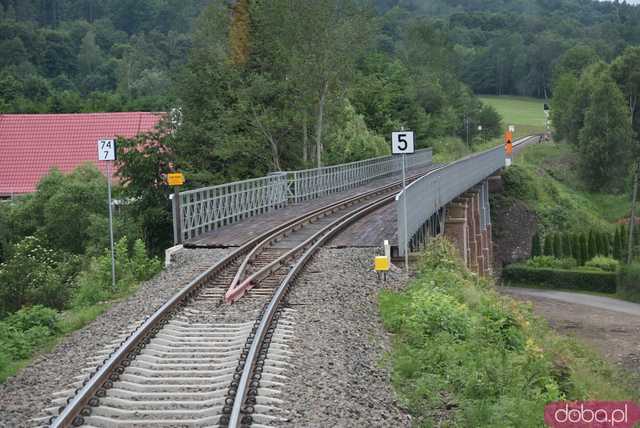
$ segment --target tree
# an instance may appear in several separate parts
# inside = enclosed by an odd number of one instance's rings
[[[587,235],[585,233],[581,233],[580,236],[580,253],[581,258],[579,262],[580,265],[584,265],[587,261],[591,259],[590,255]]]
[[[581,235],[579,234],[574,234],[572,235],[573,241],[574,257],[580,266],[581,265],[582,265],[585,258],[584,251],[581,240]]]
[[[632,157],[632,130],[630,116],[625,106],[623,95],[614,82],[609,78],[603,78],[593,83],[592,94],[588,103],[585,115],[583,128],[579,131],[578,142],[578,148],[582,173],[590,187],[594,189],[622,190],[624,183],[624,179],[629,170]]]
[[[555,256],[554,252],[553,243],[553,239],[552,234],[548,233],[547,233],[544,238],[544,255],[547,256]]]
[[[257,20],[256,29],[256,37],[277,53],[278,62],[284,69],[284,76],[290,79],[300,99],[305,106],[304,111],[314,117],[314,137],[316,149],[316,166],[322,166],[325,147],[325,131],[327,127],[327,113],[344,89],[347,83],[353,80],[355,63],[360,54],[369,42],[371,24],[370,13],[351,0],[320,0],[307,3],[279,0],[271,2],[254,2],[251,15]]]
[[[11,65],[18,65],[28,60],[29,57],[23,42],[20,38],[16,37],[12,39],[0,42],[0,66],[5,67]]]
[[[488,105],[484,105],[480,111],[477,120],[482,126],[482,132],[488,136],[494,137],[499,136],[502,130],[502,121],[501,117],[498,113],[492,106]]]
[[[620,234],[620,229],[616,228],[614,233],[613,246],[613,257],[617,260],[622,260],[622,242]]]
[[[13,225],[21,236],[37,235],[47,247],[61,251],[79,255],[98,247],[100,251],[108,245],[107,222],[108,209],[107,198],[107,185],[105,177],[92,165],[86,164],[79,167],[71,173],[65,175],[54,169],[41,180],[35,193],[30,195],[14,207],[12,215],[21,220]]]
[[[628,102],[631,123],[635,131],[637,137],[640,130],[640,124],[637,117],[639,113],[638,99],[640,96],[640,72],[637,67],[640,67],[640,48],[636,47],[630,47],[625,49],[624,53],[613,62],[611,67],[612,75],[621,89]],[[640,167],[640,161],[638,158],[640,149],[636,141],[633,155],[636,160],[633,175],[632,205],[631,210],[629,235],[632,237],[634,233],[636,215],[636,205]],[[630,243],[627,250],[627,262],[630,263],[633,256],[633,247]]]
[[[568,233],[563,233],[561,238],[562,244],[562,249],[563,257],[567,258],[571,258],[571,257],[575,258],[575,256],[574,252],[572,248],[572,238],[570,234]]]
[[[251,21],[249,9],[249,4],[248,0],[239,0],[234,4],[232,11],[232,23],[230,27],[229,42],[230,40],[230,53],[231,61],[237,65],[242,65],[246,64],[249,58]]]
[[[172,217],[171,204],[169,198],[171,191],[165,180],[166,174],[176,169],[174,152],[175,140],[167,123],[162,123],[158,130],[137,137],[133,139],[119,139],[118,144],[118,158],[117,162],[118,174],[121,178],[126,193],[131,199],[132,203],[128,208],[129,214],[133,219],[150,253],[158,256],[172,243]]]
[[[555,257],[560,258],[567,257],[569,256],[564,255],[562,249],[562,244],[561,237],[560,233],[554,233],[553,238],[553,249]]]
[[[538,232],[536,232],[533,236],[532,241],[531,258],[539,256],[543,255],[542,254],[542,250],[540,236]]]
[[[96,44],[95,32],[90,31],[83,37],[78,57],[78,61],[80,72],[86,75],[94,73],[97,69],[101,60],[100,50]]]
[[[596,236],[594,230],[589,231],[588,240],[588,246],[587,261],[590,260],[598,255],[598,246]]]
[[[629,239],[628,238],[628,229],[626,225],[624,224],[620,224],[619,226],[620,232],[620,236],[622,248],[623,257],[625,256],[627,251]]]
[[[564,74],[554,79],[553,90],[554,95],[551,101],[551,112],[550,117],[554,126],[555,133],[558,140],[569,138],[574,124],[573,118],[570,113],[572,104],[576,102],[574,98],[578,85],[578,78],[570,74]]]
[[[554,76],[562,76],[568,73],[576,78],[580,77],[581,73],[589,66],[599,61],[600,59],[598,54],[593,47],[584,45],[579,45],[570,48],[560,57],[554,67]]]
[[[631,122],[636,130],[640,129],[640,124],[637,124],[637,120],[640,109],[638,102],[640,95],[640,47],[633,46],[625,49],[622,55],[616,58],[611,65],[611,74],[613,78],[619,86],[626,100],[626,104],[631,115]]]

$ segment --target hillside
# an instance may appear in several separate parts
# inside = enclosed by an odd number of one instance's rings
[[[175,84],[192,46],[195,19],[211,1],[207,0],[170,1],[94,0],[59,0],[44,2],[33,0],[1,0],[0,8],[0,112],[57,112],[139,110],[166,110],[180,104],[180,90]],[[551,80],[555,65],[566,50],[574,46],[588,46],[606,61],[620,54],[625,45],[640,43],[640,8],[625,3],[570,0],[550,1],[499,0],[486,1],[468,0],[375,0],[376,9],[365,14],[378,13],[381,18],[376,33],[375,49],[382,52],[394,52],[408,59],[411,52],[407,37],[416,22],[425,23],[429,30],[422,33],[424,46],[435,61],[446,60],[450,77],[461,79],[476,93],[524,95],[541,97],[552,95]],[[442,94],[431,88],[422,95],[436,102]],[[443,58],[440,47],[444,42],[451,54]],[[259,13],[259,1],[251,5],[251,13]],[[261,48],[252,42],[251,50],[255,52]]]
[[[555,65],[567,49],[577,46],[587,46],[594,49],[601,59],[608,61],[621,53],[626,45],[640,43],[640,8],[623,2],[606,2],[575,0],[492,0],[488,1],[468,0],[447,1],[443,0],[377,0],[379,10],[385,11],[390,22],[388,28],[396,28],[410,16],[436,21],[448,31],[450,41],[461,56],[458,64],[460,73],[466,83],[477,93],[502,95],[506,94],[542,97],[551,95],[552,89],[551,81]]]

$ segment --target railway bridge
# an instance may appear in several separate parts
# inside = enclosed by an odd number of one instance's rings
[[[283,402],[278,396],[288,381],[284,368],[291,356],[288,346],[294,325],[292,309],[286,304],[290,291],[320,247],[378,247],[388,239],[397,258],[422,248],[430,237],[443,234],[452,238],[469,267],[482,276],[492,273],[492,247],[489,196],[492,178],[505,166],[505,150],[502,146],[446,164],[434,164],[431,150],[425,148],[408,157],[407,187],[403,192],[400,157],[386,157],[304,171],[276,172],[266,177],[182,192],[173,201],[175,248],[225,249],[225,256],[206,267],[123,338],[89,361],[96,366],[58,395],[45,423],[54,427],[81,426],[104,427],[127,426],[266,426],[282,424],[276,415]],[[514,152],[539,138],[527,137],[514,143]]]

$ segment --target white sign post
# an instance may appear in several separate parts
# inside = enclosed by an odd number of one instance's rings
[[[112,285],[114,291],[116,288],[115,259],[113,231],[112,200],[112,182],[111,163],[116,160],[116,147],[114,139],[98,140],[98,157],[99,161],[107,161],[108,198],[109,216],[109,229],[111,254],[112,276]]]
[[[411,131],[392,132],[392,153],[402,155],[402,170],[403,192],[404,195],[403,200],[404,234],[404,238],[405,246],[404,250],[405,256],[405,269],[407,273],[409,272],[408,251],[407,211],[406,198],[406,154],[412,154],[415,152],[414,141],[414,133]]]

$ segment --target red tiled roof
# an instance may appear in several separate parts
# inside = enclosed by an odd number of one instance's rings
[[[119,137],[131,138],[137,135],[155,129],[163,114],[142,112],[126,113],[58,114],[0,114],[0,196],[34,192],[39,180],[55,167],[64,172],[70,172],[82,163],[93,162],[106,176],[106,162],[98,162],[97,141],[101,139]]]

